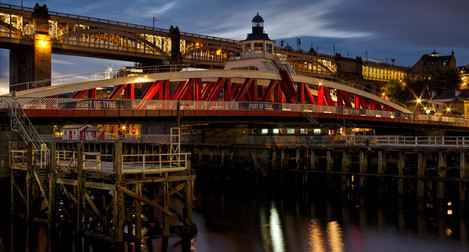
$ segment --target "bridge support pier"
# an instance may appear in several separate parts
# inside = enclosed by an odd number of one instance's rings
[[[29,82],[34,80],[34,65],[33,61],[34,57],[34,48],[31,46],[22,45],[10,49],[10,54],[9,63],[10,67],[9,71],[10,75],[10,92],[15,91],[24,90],[28,88],[27,84],[17,85],[13,84],[24,83]]]
[[[33,46],[20,46],[10,49],[10,91],[16,91],[39,87],[50,86],[51,72],[51,40],[49,36],[49,17],[47,6],[35,6],[33,15],[34,23],[34,39]],[[30,87],[26,85],[15,86],[14,84],[35,81],[39,81],[42,80],[47,80],[44,82],[38,83],[38,85]]]

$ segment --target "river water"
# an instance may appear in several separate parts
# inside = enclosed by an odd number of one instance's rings
[[[391,196],[386,197],[373,194],[360,195],[351,193],[333,192],[319,188],[309,189],[289,189],[277,187],[218,186],[207,185],[197,187],[194,205],[193,220],[198,228],[198,234],[191,240],[182,244],[180,238],[170,238],[163,250],[162,238],[146,239],[139,247],[132,243],[126,243],[122,246],[113,245],[103,241],[87,241],[83,239],[73,239],[73,231],[51,236],[46,228],[39,225],[28,225],[20,220],[9,217],[7,204],[1,207],[0,252],[7,251],[197,251],[201,252],[222,251],[273,251],[277,252],[288,251],[469,251],[469,240],[468,236],[469,224],[466,206],[457,202],[421,200]],[[7,198],[1,202],[9,202]]]

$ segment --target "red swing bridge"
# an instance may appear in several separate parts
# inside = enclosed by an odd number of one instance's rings
[[[190,71],[173,66],[171,71],[167,68],[159,67],[153,69],[154,73],[149,72],[138,76],[133,76],[85,81],[19,91],[12,98],[11,94],[2,97],[3,108],[10,99],[17,100],[30,118],[147,118],[176,116],[179,104],[180,114],[184,117],[208,118],[221,117],[287,117],[305,117],[309,120],[317,121],[322,118],[343,119],[354,121],[432,125],[460,126],[465,127],[469,125],[467,119],[411,113],[403,104],[384,99],[362,87],[344,84],[334,81],[293,74],[289,74],[285,71],[271,72],[243,70],[200,70]],[[107,88],[112,88],[112,92],[104,97],[101,93]],[[70,98],[57,98],[64,94],[70,94]]]

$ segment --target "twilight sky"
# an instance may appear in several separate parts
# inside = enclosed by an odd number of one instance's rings
[[[333,43],[336,51],[344,56],[355,57],[360,56],[365,59],[367,51],[368,59],[384,62],[394,59],[397,65],[412,66],[423,54],[432,52],[434,49],[442,55],[449,55],[454,50],[458,66],[469,64],[469,33],[464,29],[469,20],[469,0],[395,0],[391,1],[369,0],[250,0],[134,0],[130,1],[118,0],[79,0],[52,0],[38,1],[23,0],[23,6],[33,7],[37,1],[40,5],[46,4],[51,11],[102,18],[143,25],[152,26],[154,16],[156,20],[156,27],[168,29],[170,25],[179,26],[181,31],[241,40],[246,38],[247,33],[251,33],[251,19],[258,11],[265,21],[265,32],[279,44],[281,40],[288,41],[289,45],[297,49],[297,38],[301,38],[301,49],[308,50],[312,46],[319,49],[319,53],[333,54]],[[53,78],[69,75],[100,72],[111,66],[115,69],[133,63],[58,55],[53,55]],[[0,50],[0,94],[7,85],[8,81],[8,50]],[[21,0],[5,0],[1,3],[21,5]]]

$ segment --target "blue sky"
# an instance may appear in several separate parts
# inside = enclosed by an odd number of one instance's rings
[[[33,7],[37,1],[41,5],[46,4],[51,11],[95,17],[151,26],[155,17],[157,27],[167,29],[171,25],[180,27],[181,31],[241,40],[250,32],[251,20],[258,11],[265,21],[265,30],[270,38],[277,41],[284,40],[297,50],[297,38],[301,38],[301,49],[308,51],[312,44],[320,53],[333,54],[333,43],[336,51],[344,56],[365,58],[366,51],[369,59],[385,62],[394,59],[397,65],[412,66],[422,54],[429,53],[435,49],[441,55],[450,55],[453,49],[459,66],[469,64],[469,33],[464,29],[469,20],[469,0],[395,0],[391,1],[363,0],[259,0],[230,0],[135,0],[131,1],[117,0],[112,1],[72,0],[35,1],[23,0],[23,6]],[[53,78],[66,75],[81,74],[103,71],[110,66],[116,68],[133,63],[53,55]],[[8,84],[8,50],[0,50],[0,89]],[[21,0],[1,1],[3,3],[21,5]]]

